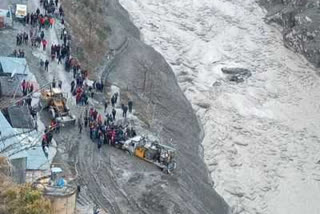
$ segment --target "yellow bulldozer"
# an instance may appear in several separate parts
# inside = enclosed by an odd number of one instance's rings
[[[52,119],[56,119],[59,123],[64,124],[75,124],[76,118],[75,116],[70,114],[70,110],[67,105],[67,94],[65,95],[60,88],[52,88],[48,89],[43,89],[41,92],[40,101],[39,103],[41,108],[48,109],[49,112],[52,118]]]

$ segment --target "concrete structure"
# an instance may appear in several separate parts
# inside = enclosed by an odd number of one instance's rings
[[[27,157],[23,157],[19,158],[11,159],[10,162],[12,166],[12,174],[13,180],[17,183],[21,184],[26,182],[26,175],[27,161]]]
[[[26,80],[28,80],[30,73],[27,62],[25,58],[5,57],[0,57],[0,96],[21,96],[23,95],[21,86],[21,82],[25,79]]]
[[[28,129],[34,129],[36,124],[35,125],[35,121],[32,117],[30,113],[29,109],[27,105],[23,105],[21,106],[11,106],[7,109],[8,115],[7,119],[8,119],[10,123],[13,128]]]
[[[77,189],[75,185],[70,184],[66,184],[66,180],[58,175],[63,171],[59,168],[51,168],[51,176],[46,176],[39,179],[33,183],[34,186],[43,192],[44,196],[50,200],[52,206],[51,210],[53,214],[75,214],[76,206],[76,197]]]

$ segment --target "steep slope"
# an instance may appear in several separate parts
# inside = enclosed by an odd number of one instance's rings
[[[158,134],[162,141],[168,144],[172,142],[178,152],[177,163],[178,167],[174,175],[165,175],[154,167],[140,161],[130,160],[126,157],[113,150],[107,151],[105,159],[96,159],[93,154],[92,146],[79,144],[79,147],[83,147],[80,159],[80,175],[85,183],[89,183],[90,192],[98,203],[112,213],[210,213],[221,214],[228,213],[228,206],[220,196],[214,191],[205,165],[201,157],[201,131],[196,117],[189,103],[178,86],[173,72],[162,56],[152,48],[144,44],[139,38],[139,32],[129,20],[128,15],[121,7],[116,0],[103,1],[63,1],[64,6],[67,20],[76,42],[72,45],[75,53],[85,45],[89,47],[81,49],[82,56],[88,60],[87,66],[101,64],[95,67],[101,72],[101,78],[105,79],[130,94],[135,103],[135,108],[140,119],[144,121],[148,129]],[[91,38],[103,34],[99,41],[94,39],[97,44],[86,44],[88,36],[85,32],[89,28],[85,21],[86,17],[82,9],[90,13],[97,9],[99,19],[98,24],[91,28]],[[85,166],[87,162],[104,166],[104,161],[113,167],[104,167],[97,172]],[[90,9],[91,4],[98,6]],[[99,32],[103,28],[103,33]]]

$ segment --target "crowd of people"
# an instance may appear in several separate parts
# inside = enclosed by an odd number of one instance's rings
[[[88,112],[88,107],[85,112],[84,118],[80,117],[78,121],[79,133],[82,134],[83,125],[86,130],[88,127],[89,131],[90,138],[93,142],[97,142],[98,148],[99,150],[103,144],[108,144],[113,146],[117,146],[126,140],[132,137],[136,136],[136,131],[131,127],[127,126],[125,127],[121,125],[116,125],[115,122],[116,122],[115,115],[107,114],[103,119],[103,115],[98,113],[98,112],[95,108],[91,107]],[[112,112],[115,112],[115,109],[113,108]]]
[[[50,52],[51,62],[57,60],[57,64],[64,63],[64,67],[67,72],[72,71],[73,79],[71,83],[71,92],[75,99],[77,105],[87,106],[84,117],[80,117],[78,120],[79,133],[82,133],[82,129],[87,130],[91,140],[97,143],[99,150],[104,143],[115,146],[129,138],[136,136],[136,131],[131,127],[116,124],[116,107],[119,97],[119,93],[114,93],[111,97],[110,101],[111,105],[111,111],[107,112],[109,100],[106,100],[104,104],[104,113],[100,114],[95,108],[88,106],[90,97],[93,98],[95,91],[103,92],[104,86],[103,81],[94,81],[92,85],[88,85],[88,81],[85,81],[88,76],[88,70],[81,68],[80,64],[76,58],[71,57],[70,52],[70,46],[71,36],[64,27],[60,35],[61,44],[51,44]],[[53,15],[58,7],[58,0],[41,0],[40,2],[45,10],[45,14],[41,14],[40,9],[38,9],[33,13],[27,15],[25,23],[32,26],[29,33],[24,32],[17,35],[17,45],[28,44],[29,37],[31,41],[31,47],[42,47],[44,52],[49,43],[45,36],[45,32],[48,28],[53,27],[55,20]],[[61,126],[55,118],[45,130],[42,139],[42,149],[48,158],[48,149],[52,141],[54,132],[59,132]],[[133,104],[130,99],[127,104],[121,103],[122,116],[125,120],[128,112],[132,113]],[[33,92],[33,85],[23,80],[22,87],[24,97]],[[41,59],[39,65],[45,69],[43,70],[48,71],[50,61]],[[53,79],[51,87],[58,87],[62,88],[62,81],[57,81]],[[62,19],[64,15],[61,5],[59,8],[59,14]],[[27,101],[31,104],[29,97]]]

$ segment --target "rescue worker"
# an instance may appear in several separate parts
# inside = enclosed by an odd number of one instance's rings
[[[41,40],[45,39],[44,38],[44,31],[41,31],[40,36]]]
[[[55,22],[54,18],[50,17],[52,18],[49,18],[50,27],[52,28]]]
[[[102,145],[102,134],[101,130],[99,130],[98,135],[98,147],[99,151]]]
[[[56,81],[54,77],[52,83],[52,88],[55,88],[56,86]]]
[[[34,89],[34,87],[32,83],[30,84],[29,93],[32,93]]]
[[[123,117],[126,118],[127,114],[128,107],[125,105],[124,104],[122,111],[123,109]]]
[[[115,103],[117,103],[118,96],[118,92],[117,92],[114,94],[115,98]]]
[[[83,127],[82,123],[82,119],[80,118],[79,117],[78,124],[79,130],[79,134],[83,133],[82,132],[82,127]]]
[[[23,92],[23,94],[25,97],[27,93],[26,86],[27,88],[27,84],[25,80],[23,80],[21,84]]]
[[[111,98],[111,103],[113,108],[115,105],[115,97],[114,94]]]
[[[115,121],[116,111],[113,107],[112,113],[113,119],[113,121]]]
[[[88,125],[88,116],[86,115],[85,114],[84,121],[85,129]]]
[[[44,153],[47,159],[48,157],[48,149],[47,151],[48,143],[48,139],[47,134],[44,134],[42,138],[42,141],[41,145],[42,143],[42,148]]]
[[[130,131],[131,137],[135,137],[136,136],[136,132],[133,128],[132,126]]]
[[[104,111],[105,113],[108,106],[108,101],[106,100],[104,104]]]
[[[93,131],[94,128],[94,124],[92,120],[89,125],[90,131],[90,139],[93,139],[93,133],[94,129]]]
[[[44,52],[46,50],[46,46],[48,43],[44,38],[42,41],[43,49]]]
[[[49,71],[48,70],[49,61],[47,59],[45,62],[45,71]]]
[[[28,106],[31,106],[32,99],[30,95],[26,98],[26,102]]]
[[[61,90],[62,88],[62,81],[60,80],[59,79],[58,86]]]
[[[132,112],[133,103],[132,100],[129,100],[128,103],[129,113],[133,113]]]
[[[75,83],[74,79],[71,83],[71,93],[74,91]]]

